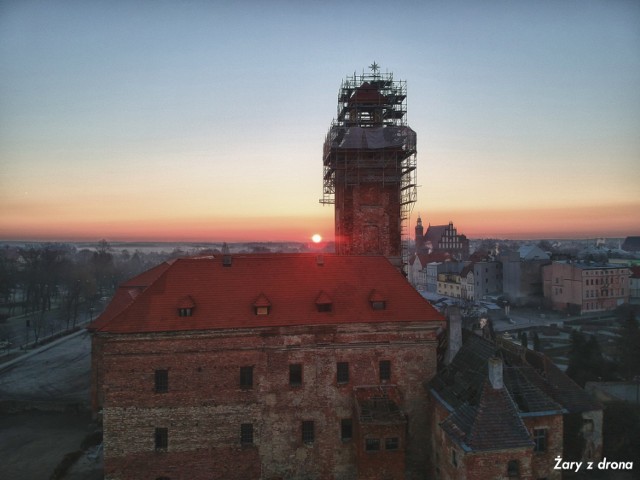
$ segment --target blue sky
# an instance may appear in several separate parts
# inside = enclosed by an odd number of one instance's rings
[[[333,233],[333,209],[320,206],[323,138],[336,111],[338,89],[344,76],[365,70],[374,61],[408,83],[408,124],[418,133],[418,200],[413,216],[435,224],[452,221],[467,236],[622,236],[640,233],[640,3],[628,1],[345,2],[51,1],[0,1],[0,238],[129,238],[217,240],[306,238],[317,230],[327,237]]]

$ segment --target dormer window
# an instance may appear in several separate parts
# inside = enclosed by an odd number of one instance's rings
[[[185,296],[178,301],[177,306],[177,312],[179,317],[192,317],[195,306],[195,302],[191,296]]]
[[[259,294],[261,295],[255,300],[253,304],[254,314],[257,315],[269,315],[271,306],[271,304],[267,297],[263,294]]]
[[[318,312],[331,312],[333,303],[331,298],[323,291],[321,291],[315,302],[316,306]]]
[[[386,309],[386,297],[379,292],[373,289],[369,297],[369,301],[372,309],[377,311]]]

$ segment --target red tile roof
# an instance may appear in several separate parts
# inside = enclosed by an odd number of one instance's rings
[[[409,322],[441,322],[444,318],[410,286],[400,272],[381,256],[349,256],[323,255],[323,264],[312,254],[244,254],[233,256],[232,266],[223,266],[222,256],[178,259],[170,263],[165,263],[124,283],[104,313],[89,326],[89,330],[116,333],[135,333],[169,331],[204,330],[227,328],[354,323]],[[322,291],[332,299],[332,311],[319,312],[316,302]],[[192,316],[179,317],[178,310],[186,297],[190,297],[194,304]],[[256,315],[254,305],[261,296],[269,300],[269,315]],[[373,290],[386,300],[386,309],[373,310],[370,301]]]

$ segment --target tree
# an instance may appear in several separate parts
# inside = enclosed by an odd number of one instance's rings
[[[587,338],[581,331],[574,330],[571,335],[572,344],[569,356],[569,364],[566,373],[570,377],[583,388],[587,381],[594,381],[611,380],[613,370],[611,363],[605,361],[596,337],[591,335]]]
[[[521,331],[520,338],[521,344],[524,348],[528,348],[528,340],[527,333],[523,331],[522,333]]]
[[[534,332],[533,339],[533,349],[538,352],[542,352],[541,347],[540,338],[537,332]]]
[[[617,343],[618,351],[619,370],[622,376],[627,380],[631,380],[640,375],[640,330],[633,310],[629,308],[626,317],[622,323],[621,334]]]

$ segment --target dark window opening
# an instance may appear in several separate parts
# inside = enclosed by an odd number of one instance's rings
[[[348,362],[338,362],[337,365],[337,383],[342,384],[348,383],[349,381],[349,366]]]
[[[516,460],[510,460],[508,463],[507,469],[507,473],[509,478],[515,478],[519,477],[519,462]]]
[[[240,368],[240,387],[244,389],[249,389],[253,387],[253,366],[244,366]]]
[[[533,438],[535,445],[534,452],[546,452],[547,448],[547,428],[535,428],[533,431]]]
[[[155,450],[166,450],[168,447],[168,428],[155,428]]]
[[[302,421],[302,439],[303,443],[308,444],[312,444],[314,441],[314,421]]]
[[[168,370],[155,370],[155,393],[164,393],[168,392]]]
[[[240,440],[242,445],[248,445],[253,444],[254,439],[254,435],[253,424],[249,423],[241,424],[240,435]]]
[[[178,311],[178,315],[181,317],[191,317],[193,312],[193,309],[191,308],[179,308]]]
[[[458,465],[457,453],[455,449],[452,449],[451,454],[451,461],[453,466],[457,467]]]
[[[298,386],[302,385],[302,364],[289,364],[289,381],[290,385],[294,386]]]
[[[341,422],[341,440],[343,441],[347,441],[352,439],[353,431],[352,421],[351,417],[346,419],[342,419]]]
[[[332,310],[332,304],[330,303],[323,303],[321,304],[316,304],[317,306],[317,311],[320,312],[331,312]]]
[[[396,437],[385,438],[385,449],[388,450],[398,450],[399,448],[399,439],[400,438]]]
[[[388,360],[383,360],[379,362],[379,375],[380,381],[387,381],[391,379],[391,362]]]
[[[376,439],[369,438],[365,439],[365,450],[368,451],[379,451],[380,449],[380,439]]]

